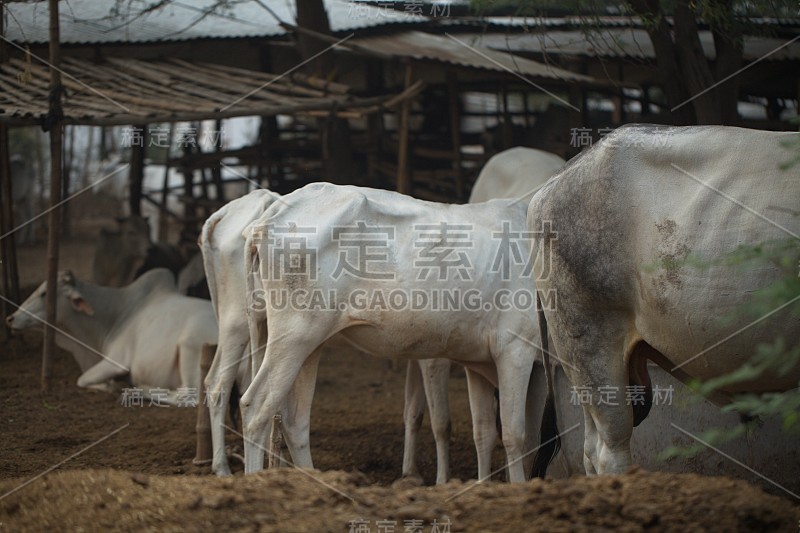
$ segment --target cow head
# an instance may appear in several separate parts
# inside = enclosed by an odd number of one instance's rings
[[[18,331],[42,325],[45,320],[45,310],[46,280],[24,301],[14,313],[7,318],[7,323],[12,330]],[[76,313],[90,316],[94,316],[94,311],[76,286],[75,276],[69,271],[61,271],[58,275],[57,315],[62,318],[68,313]]]

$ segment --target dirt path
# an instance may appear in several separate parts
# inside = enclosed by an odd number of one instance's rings
[[[577,478],[512,486],[491,482],[446,501],[473,482],[455,481],[444,487],[413,487],[407,482],[389,486],[400,476],[403,432],[402,421],[403,372],[378,359],[347,354],[323,358],[312,417],[312,446],[318,480],[288,469],[243,478],[240,464],[233,463],[238,475],[224,480],[210,476],[210,468],[193,466],[195,410],[188,408],[124,407],[110,394],[77,390],[78,367],[65,352],[59,354],[54,371],[53,393],[45,399],[38,392],[40,334],[0,341],[0,443],[0,496],[119,428],[126,428],[73,458],[56,470],[0,500],[0,531],[131,529],[271,531],[346,531],[360,524],[378,532],[378,520],[395,521],[396,532],[421,519],[425,533],[450,522],[450,531],[714,530],[723,531],[798,531],[800,509],[787,500],[771,496],[742,481],[687,475],[639,473],[618,478]],[[450,379],[453,417],[452,470],[456,479],[473,479],[476,473],[464,377],[457,374]],[[429,485],[435,476],[435,453],[427,422],[420,438],[420,469]],[[503,454],[498,448],[494,464],[499,465]]]

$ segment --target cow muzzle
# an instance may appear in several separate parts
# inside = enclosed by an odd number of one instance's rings
[[[17,333],[23,331],[25,328],[21,322],[25,322],[18,319],[16,312],[6,318],[6,322],[7,326],[11,332]]]

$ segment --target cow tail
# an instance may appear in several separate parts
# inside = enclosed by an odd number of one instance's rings
[[[203,224],[200,237],[198,241],[203,259],[203,264],[210,297],[215,315],[219,320],[218,309],[218,301],[216,275],[214,268],[213,253],[216,246],[213,240],[213,234],[216,227],[225,215],[227,209],[223,207],[209,217],[207,221]]]
[[[544,312],[538,292],[537,293],[536,300],[544,369],[547,392],[540,431],[540,444],[533,462],[531,477],[544,478],[548,466],[559,452],[561,445],[554,399],[554,378],[550,364],[550,359],[548,343],[548,330]]]
[[[259,241],[251,232],[246,238],[244,250],[245,258],[245,274],[247,301],[247,316],[250,335],[249,352],[251,363],[251,378],[254,378],[259,369],[267,339],[266,330],[266,314],[267,296],[260,277],[260,270],[261,257],[259,253]]]
[[[241,395],[239,388],[235,380],[231,388],[231,393],[229,403],[229,412],[230,420],[234,428],[242,430],[239,417],[240,406],[239,408],[239,402]]]

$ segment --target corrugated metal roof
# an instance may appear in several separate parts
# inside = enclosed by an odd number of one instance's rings
[[[448,63],[465,67],[483,69],[500,72],[512,72],[523,76],[570,81],[595,82],[593,78],[520,57],[475,45],[473,41],[466,39],[463,35],[449,36],[440,36],[417,31],[408,31],[400,33],[352,39],[352,42],[365,50],[372,50],[382,55]]]
[[[71,44],[126,42],[133,43],[219,38],[274,37],[286,34],[272,15],[254,0],[240,0],[229,7],[209,13],[209,7],[215,4],[215,0],[174,0],[155,10],[143,13],[153,2],[138,0],[119,2],[112,0],[60,0],[59,7],[61,42]],[[431,20],[424,16],[377,7],[353,4],[347,0],[324,0],[332,31],[342,32],[391,24],[418,24]],[[46,1],[7,4],[6,34],[11,40],[21,43],[44,43],[48,41],[48,10]],[[295,0],[266,0],[267,4],[283,22],[295,23]]]
[[[440,19],[438,22],[443,25],[467,25],[490,26],[521,28],[560,28],[565,30],[593,26],[598,26],[606,28],[619,27],[628,27],[643,28],[644,24],[638,16],[564,16],[558,17],[524,16],[453,17]],[[758,26],[771,26],[783,28],[800,28],[800,18],[780,18],[756,17],[745,20],[748,24]],[[666,17],[667,23],[672,24],[672,17]],[[700,20],[701,28],[703,23]]]
[[[539,33],[481,33],[459,34],[459,38],[467,40],[481,46],[498,50],[508,50],[512,52],[528,52],[584,56],[617,57],[627,57],[643,59],[654,59],[655,55],[649,36],[645,30],[632,28],[611,28],[587,33],[580,31],[550,31]],[[800,59],[800,40],[787,44],[787,39],[746,36],[744,43],[744,60],[749,61],[761,58],[774,51],[766,60],[793,60]],[[716,56],[712,33],[706,30],[700,30],[699,36],[707,57],[713,60]]]

